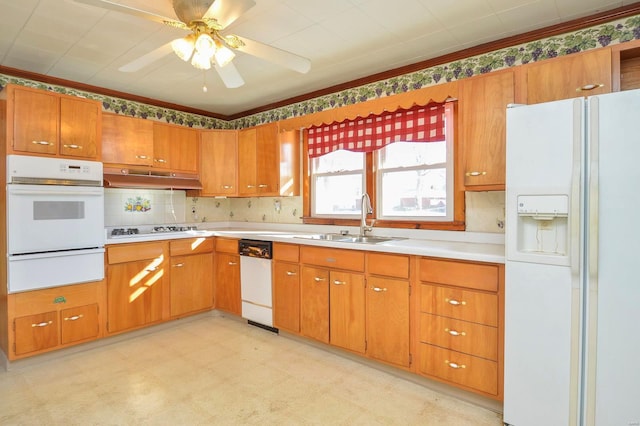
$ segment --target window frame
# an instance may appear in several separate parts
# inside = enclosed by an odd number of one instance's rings
[[[458,148],[459,142],[457,129],[458,115],[458,109],[457,100],[453,99],[445,103],[446,123],[446,140],[453,148],[453,208],[453,219],[449,221],[440,221],[407,219],[391,220],[378,217],[378,199],[377,192],[378,182],[375,158],[375,153],[365,153],[365,159],[366,191],[370,196],[374,212],[368,219],[376,219],[375,227],[393,228],[465,231],[464,212],[464,182],[462,156]],[[308,157],[308,135],[306,129],[303,133],[303,159],[302,163],[303,175],[303,213],[302,220],[305,224],[351,226],[359,226],[359,218],[319,217],[311,215],[311,168],[310,163],[312,159]]]

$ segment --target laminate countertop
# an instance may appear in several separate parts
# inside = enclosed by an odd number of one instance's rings
[[[367,235],[391,238],[391,240],[375,243],[363,243],[321,239],[317,236],[324,234],[338,234],[346,232],[348,236],[354,237],[358,235],[359,228],[304,225],[231,223],[219,223],[197,224],[199,229],[179,232],[155,233],[144,233],[114,237],[105,232],[107,245],[188,238],[220,237],[244,239],[250,239],[315,246],[424,256],[495,263],[504,263],[505,259],[504,238],[503,234],[476,233],[449,231],[400,230],[387,228],[376,228]]]

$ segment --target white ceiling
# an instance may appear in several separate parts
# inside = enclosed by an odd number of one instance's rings
[[[484,43],[633,3],[629,1],[595,0],[255,0],[256,5],[233,23],[225,32],[247,37],[309,58],[312,64],[310,73],[300,74],[243,53],[237,53],[234,64],[245,80],[244,86],[227,90],[214,70],[200,71],[171,54],[135,73],[119,72],[118,67],[176,38],[186,35],[185,31],[126,14],[77,3],[72,0],[0,0],[0,65],[146,97],[224,115],[231,115],[406,65],[412,64]],[[170,0],[111,0],[175,19]],[[209,91],[203,94],[202,87],[205,79]]]

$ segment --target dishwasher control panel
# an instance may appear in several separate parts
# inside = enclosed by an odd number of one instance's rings
[[[247,256],[268,259],[272,259],[272,241],[266,241],[256,240],[240,239],[238,245],[238,253],[243,256]]]

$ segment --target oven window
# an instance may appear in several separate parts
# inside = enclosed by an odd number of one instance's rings
[[[33,206],[33,220],[53,220],[76,219],[84,219],[85,215],[85,206],[83,201],[34,201]]]

